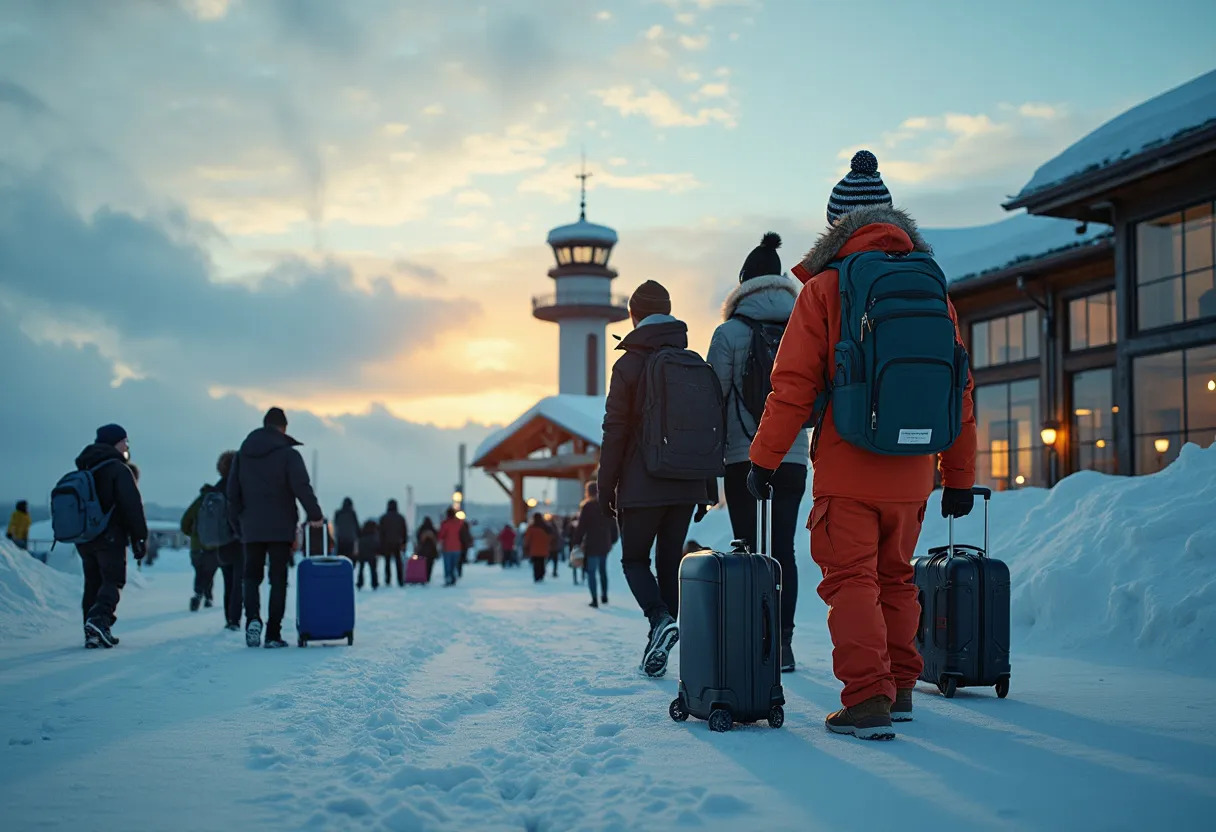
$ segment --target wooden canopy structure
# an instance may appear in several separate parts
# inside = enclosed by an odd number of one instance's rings
[[[575,480],[584,485],[593,478],[598,465],[604,407],[604,398],[576,395],[559,395],[543,399],[503,430],[489,437],[477,450],[471,467],[483,469],[509,496],[514,524],[525,522],[529,508],[524,490],[524,479],[531,478]]]

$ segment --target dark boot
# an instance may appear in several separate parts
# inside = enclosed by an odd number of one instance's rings
[[[782,634],[782,655],[781,672],[786,673],[791,673],[796,671],[796,665],[792,648],[792,639],[793,629],[788,630],[784,630]]]
[[[677,623],[670,614],[664,613],[655,621],[652,627],[646,651],[643,658],[642,669],[647,675],[653,678],[661,677],[665,674],[670,653],[679,639],[679,633]]]
[[[109,627],[106,623],[95,619],[90,619],[85,625],[85,629],[86,635],[92,634],[103,648],[111,648],[115,646],[119,643],[119,639],[112,634]],[[88,646],[87,640],[85,645]]]
[[[825,722],[827,728],[834,733],[853,735],[861,739],[874,740],[887,740],[894,739],[896,735],[892,726],[891,711],[892,702],[886,696],[878,695],[854,706],[841,709],[828,716]]]
[[[909,722],[913,720],[913,704],[912,700],[913,688],[898,688],[896,699],[891,708],[891,718],[893,722]]]

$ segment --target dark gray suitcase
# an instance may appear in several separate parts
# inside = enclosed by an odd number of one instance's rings
[[[984,546],[955,545],[953,517],[949,523],[949,545],[930,549],[927,556],[914,559],[915,581],[921,606],[921,617],[916,644],[925,663],[920,680],[936,684],[946,698],[952,698],[958,688],[994,686],[999,698],[1007,697],[1010,681],[1010,573],[1006,564],[989,556],[988,510],[991,490],[977,486],[973,492],[984,500]]]
[[[690,715],[708,721],[711,731],[729,731],[735,722],[748,723],[765,720],[775,729],[784,723],[784,698],[780,675],[781,565],[766,554],[752,554],[742,541],[734,541],[729,554],[705,550],[685,556],[680,569],[680,671],[679,694],[668,710],[673,721],[685,721]],[[769,552],[768,501],[760,506],[761,541]]]

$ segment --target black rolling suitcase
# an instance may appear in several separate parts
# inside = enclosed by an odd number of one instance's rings
[[[988,512],[991,489],[976,486],[972,491],[984,500],[984,547],[954,544],[954,518],[949,521],[949,545],[930,549],[927,556],[914,559],[915,578],[921,607],[921,616],[916,645],[925,663],[920,680],[936,684],[946,698],[952,698],[957,688],[994,686],[999,698],[1007,697],[1010,681],[1010,573],[1006,564],[988,556],[989,540]]]
[[[680,669],[679,694],[668,710],[673,721],[684,721],[691,715],[708,721],[711,731],[728,732],[736,722],[749,723],[765,720],[775,729],[784,723],[784,698],[780,675],[781,565],[769,555],[769,504],[765,500],[760,507],[761,540],[766,554],[752,554],[741,541],[734,541],[729,554],[705,550],[685,556],[680,567]]]

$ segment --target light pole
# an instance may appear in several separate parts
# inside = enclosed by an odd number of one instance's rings
[[[1043,423],[1041,431],[1041,438],[1049,453],[1048,488],[1055,484],[1057,476],[1057,450],[1056,446],[1059,436],[1059,423],[1052,418]]]

